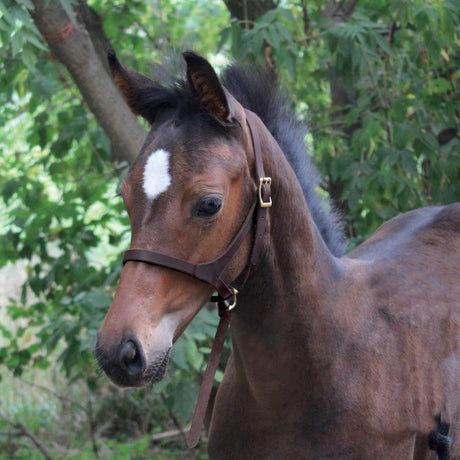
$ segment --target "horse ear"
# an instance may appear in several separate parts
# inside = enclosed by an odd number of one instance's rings
[[[154,102],[156,98],[155,96],[164,93],[165,89],[160,85],[141,74],[121,64],[113,50],[108,50],[108,63],[116,84],[122,93],[128,105],[134,114],[139,115],[146,119],[151,124],[154,122],[157,111]]]
[[[225,90],[221,84],[213,68],[209,62],[198,54],[187,50],[183,55],[187,65],[187,77],[192,91],[208,112],[216,117],[218,121],[224,124],[228,124],[231,120],[231,112],[229,103]]]

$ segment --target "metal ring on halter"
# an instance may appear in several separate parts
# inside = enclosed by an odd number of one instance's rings
[[[232,297],[224,302],[226,307],[227,312],[228,311],[232,311],[230,310],[234,309],[237,304],[237,298],[238,290],[230,286],[230,288],[233,292],[233,293]],[[230,303],[231,301],[231,305]]]
[[[219,312],[220,316],[223,312],[221,311],[228,312],[235,308],[237,304],[237,298],[238,290],[231,286],[227,286],[228,288],[232,293],[232,295],[226,299],[222,299],[219,295],[213,295],[211,298],[211,302],[217,303],[219,307]]]

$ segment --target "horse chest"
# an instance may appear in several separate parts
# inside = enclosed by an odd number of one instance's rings
[[[230,417],[224,426],[215,426],[212,430],[208,445],[208,452],[210,460],[224,460],[228,459],[237,460],[258,459],[265,460],[298,459],[313,460],[330,459],[353,460],[370,460],[396,458],[401,460],[412,459],[415,437],[409,434],[398,439],[388,439],[366,432],[366,428],[353,423],[345,417],[337,417],[336,422],[332,421],[328,424],[320,423],[316,426],[308,427],[302,424],[302,420],[293,421],[285,418],[281,415],[277,417],[269,416],[270,422],[265,418],[254,419],[251,415],[247,415],[247,424]]]
[[[305,389],[292,387],[284,391],[282,385],[278,394],[272,392],[269,398],[261,389],[256,394],[259,399],[255,398],[253,392],[235,378],[231,364],[227,369],[226,376],[219,390],[214,409],[208,447],[209,459],[287,459],[311,459],[335,458],[356,460],[360,458],[386,458],[377,454],[383,448],[375,438],[370,442],[371,437],[354,436],[362,431],[359,419],[357,424],[350,417],[350,411],[332,394],[326,393],[327,397],[314,400],[307,398]]]
[[[303,384],[293,385],[295,380],[291,374],[285,373],[285,380],[278,380],[275,386],[270,380],[274,377],[269,366],[265,366],[265,378],[251,388],[247,380],[238,378],[234,363],[230,362],[216,400],[209,443],[209,459],[283,459],[287,458],[304,459],[386,459],[390,458],[413,459],[415,433],[426,423],[425,431],[429,432],[432,418],[425,410],[432,400],[432,389],[422,389],[421,394],[413,395],[410,386],[402,386],[388,377],[388,369],[377,366],[375,361],[376,351],[368,347],[364,350],[352,341],[338,354],[334,364],[321,368],[322,377],[327,376],[327,380],[317,380],[305,370],[301,371],[297,368],[297,378]],[[401,368],[401,376],[408,369]],[[413,397],[424,403],[419,405]],[[405,407],[401,412],[395,407]],[[388,348],[386,355],[392,354]]]

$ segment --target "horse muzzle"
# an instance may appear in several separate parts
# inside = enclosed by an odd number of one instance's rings
[[[162,350],[155,353],[148,359],[146,354],[140,341],[135,334],[130,333],[124,336],[115,346],[105,347],[99,335],[98,336],[95,352],[98,365],[106,374],[113,383],[121,387],[140,387],[159,382],[165,375],[170,357],[172,344]]]

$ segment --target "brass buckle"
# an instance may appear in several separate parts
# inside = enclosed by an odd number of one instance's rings
[[[230,286],[229,286],[233,293],[232,297],[230,299],[225,301],[225,303],[227,311],[230,311],[236,307],[237,303],[237,298],[238,290]]]
[[[258,190],[259,196],[259,202],[261,207],[264,208],[271,207],[272,205],[272,200],[270,195],[269,201],[264,201],[262,195],[262,185],[267,184],[271,185],[271,181],[272,181],[271,177],[260,177],[259,180],[259,186]]]

